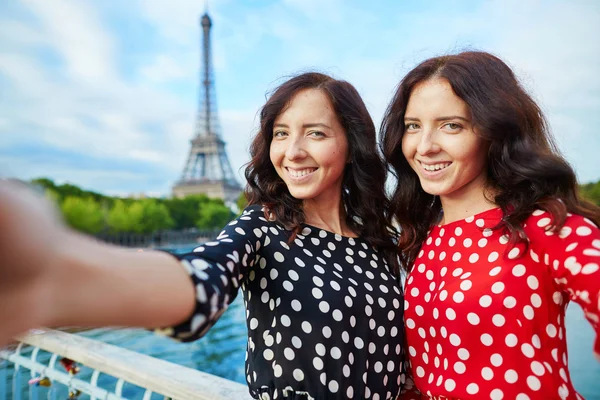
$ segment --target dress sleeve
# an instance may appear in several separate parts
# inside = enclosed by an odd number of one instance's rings
[[[186,254],[175,255],[180,261],[192,280],[195,287],[196,301],[194,312],[187,320],[175,326],[157,329],[156,333],[162,334],[184,342],[193,341],[203,336],[217,321],[237,295],[239,286],[248,270],[254,265],[256,253],[261,246],[265,231],[269,223],[265,218],[261,206],[252,206],[245,209],[239,217],[228,224],[221,232],[215,240],[205,243]]]
[[[558,233],[553,233],[547,230],[552,220],[549,213],[542,211],[536,211],[528,220],[526,230],[530,243],[530,250],[533,260],[538,259],[548,265],[556,283],[563,293],[581,306],[587,319],[591,324],[596,334],[594,349],[596,356],[600,361],[600,230],[592,221],[579,215],[568,214],[564,225]]]

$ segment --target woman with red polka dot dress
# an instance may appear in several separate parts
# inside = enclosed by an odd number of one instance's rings
[[[410,269],[405,286],[405,323],[412,376],[422,399],[582,399],[574,388],[569,374],[564,319],[567,305],[573,300],[582,307],[596,334],[600,333],[600,214],[598,208],[578,198],[575,173],[556,151],[540,109],[520,85],[509,67],[495,56],[482,52],[466,52],[429,59],[417,66],[402,80],[388,109],[382,125],[384,154],[399,180],[393,196],[394,212],[401,229],[400,246],[402,265]],[[600,341],[596,339],[593,351],[600,354]]]

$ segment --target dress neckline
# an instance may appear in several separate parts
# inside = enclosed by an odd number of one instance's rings
[[[471,223],[477,219],[485,218],[486,219],[490,219],[497,218],[497,214],[499,214],[501,219],[502,211],[500,207],[493,207],[493,208],[483,211],[465,218],[454,221],[444,224],[436,224],[436,227],[441,229],[463,224]]]

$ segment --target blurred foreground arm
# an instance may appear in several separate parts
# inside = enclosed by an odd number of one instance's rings
[[[62,224],[51,204],[22,185],[0,180],[0,346],[7,343],[12,336],[36,326],[57,326],[66,325],[93,326],[116,325],[150,327],[174,325],[186,319],[194,310],[195,292],[193,283],[176,258],[161,252],[137,252],[101,243],[71,231]]]

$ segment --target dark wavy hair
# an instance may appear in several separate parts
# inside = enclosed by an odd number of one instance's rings
[[[489,143],[487,159],[487,187],[492,190],[486,192],[490,200],[501,208],[504,219],[493,229],[501,229],[509,235],[511,245],[518,243],[528,244],[522,228],[524,222],[535,209],[542,209],[552,213],[553,221],[549,229],[556,232],[564,225],[567,212],[580,214],[600,224],[600,209],[578,197],[576,176],[572,168],[559,153],[550,132],[542,111],[520,84],[512,71],[502,60],[487,52],[469,51],[457,54],[431,58],[419,64],[402,79],[384,116],[381,127],[382,136],[380,145],[385,158],[398,181],[391,200],[391,211],[400,226],[399,249],[401,266],[407,270],[411,267],[429,230],[440,218],[441,204],[438,198],[425,192],[421,187],[419,180],[402,153],[402,140],[405,130],[404,116],[410,96],[415,86],[423,81],[440,78],[448,81],[456,95],[466,102],[472,114],[475,133]]]
[[[283,180],[279,177],[270,159],[270,147],[273,135],[274,120],[287,108],[294,95],[305,89],[319,89],[329,98],[338,119],[346,134],[351,162],[347,164],[344,173],[342,187],[342,200],[346,213],[346,225],[363,239],[383,253],[393,272],[398,274],[398,263],[396,249],[396,232],[390,221],[389,212],[389,202],[385,194],[386,167],[378,150],[375,125],[362,99],[356,89],[349,82],[334,79],[322,73],[308,72],[293,77],[276,88],[269,97],[260,111],[260,127],[250,146],[251,160],[246,167],[245,174],[247,181],[245,194],[249,204],[258,204],[266,206],[268,212],[295,235],[300,232],[305,221],[303,201],[292,196]]]

